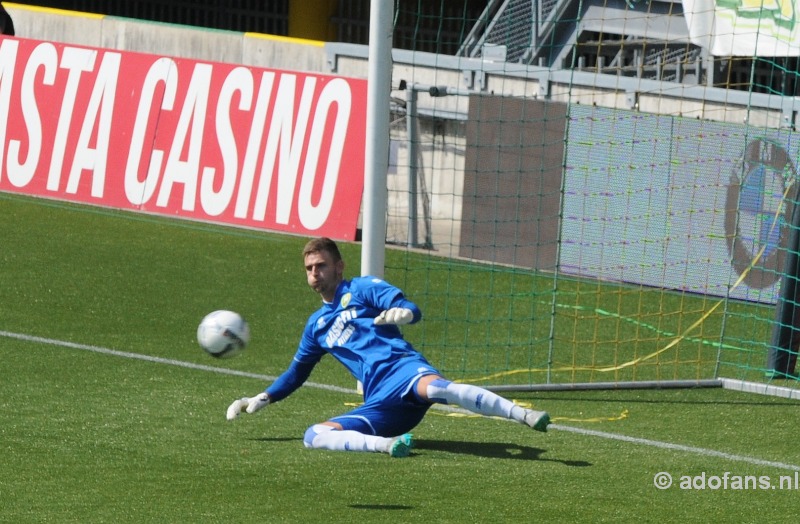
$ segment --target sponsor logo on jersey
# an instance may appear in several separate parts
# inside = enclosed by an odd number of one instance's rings
[[[355,330],[355,328],[349,321],[357,318],[356,308],[350,308],[340,312],[326,335],[326,343],[328,347],[343,346],[350,338]]]

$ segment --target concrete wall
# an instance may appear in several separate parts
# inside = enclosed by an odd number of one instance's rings
[[[326,72],[324,42],[265,35],[215,30],[113,17],[42,8],[18,4],[4,4],[14,20],[16,32],[18,37],[72,44],[203,60],[224,62],[255,66],[316,72]]]

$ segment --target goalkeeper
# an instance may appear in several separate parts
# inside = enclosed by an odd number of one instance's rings
[[[448,381],[404,339],[398,326],[418,322],[422,316],[419,308],[405,297],[401,290],[378,278],[370,277],[344,278],[344,262],[335,242],[327,238],[317,238],[308,242],[302,252],[309,286],[321,296],[324,305],[308,319],[292,364],[265,391],[255,396],[235,400],[227,410],[227,420],[233,420],[242,412],[251,413],[287,397],[307,380],[315,366],[325,354],[331,354],[363,385],[364,403],[358,408],[308,428],[303,438],[306,448],[349,451],[383,452],[395,457],[407,457],[413,444],[409,431],[418,425],[433,403],[454,404],[478,414],[512,419],[544,433],[550,421],[548,413],[523,408],[504,398],[483,388]]]

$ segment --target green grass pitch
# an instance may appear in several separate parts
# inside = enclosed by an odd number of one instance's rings
[[[494,522],[794,522],[800,486],[778,485],[781,476],[793,481],[800,476],[798,402],[713,389],[615,392],[513,393],[508,396],[549,411],[557,422],[549,434],[537,434],[518,424],[433,410],[415,431],[418,447],[408,459],[392,459],[385,455],[304,450],[302,437],[305,427],[346,410],[358,400],[352,378],[327,358],[295,395],[253,416],[227,423],[224,410],[235,397],[255,394],[289,363],[307,315],[318,305],[318,297],[306,287],[300,256],[303,238],[184,222],[0,194],[0,522],[240,522]],[[217,361],[201,352],[194,339],[196,326],[205,313],[221,307],[239,311],[251,322],[252,345],[235,359]],[[343,245],[350,275],[358,274],[359,245]],[[735,489],[735,479],[768,477],[776,489],[750,485]],[[653,479],[658,472],[671,473],[675,484],[669,489],[656,489]],[[680,489],[684,478],[706,489]]]

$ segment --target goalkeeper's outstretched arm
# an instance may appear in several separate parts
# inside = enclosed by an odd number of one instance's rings
[[[286,371],[282,374],[263,392],[253,397],[244,397],[236,400],[227,408],[226,417],[229,420],[234,420],[242,411],[250,414],[254,413],[271,403],[277,402],[287,397],[297,389],[307,380],[316,364],[316,362],[308,363],[304,363],[295,359]]]

